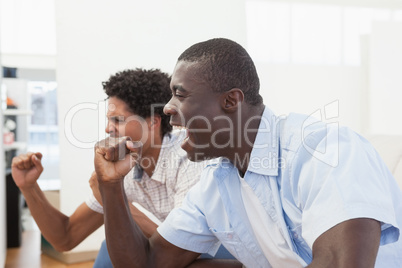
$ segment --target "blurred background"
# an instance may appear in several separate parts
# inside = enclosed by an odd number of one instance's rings
[[[0,0],[0,64],[4,70],[1,85],[2,106],[0,120],[3,130],[3,141],[0,157],[0,176],[5,177],[11,155],[27,151],[42,151],[45,170],[39,182],[43,190],[59,190],[61,211],[69,215],[89,194],[88,180],[93,168],[93,144],[105,136],[105,97],[101,83],[118,71],[129,68],[159,68],[171,74],[178,56],[192,44],[216,37],[226,37],[239,43],[247,49],[256,63],[261,82],[261,93],[265,102],[278,116],[296,112],[314,115],[328,122],[348,126],[363,135],[402,135],[402,125],[398,120],[402,112],[402,0],[296,0],[290,1],[258,0],[178,0],[160,1],[116,0],[57,1],[53,0]],[[0,265],[4,264],[6,251],[5,210],[5,186],[0,182]],[[104,235],[102,228],[73,251],[98,249]]]

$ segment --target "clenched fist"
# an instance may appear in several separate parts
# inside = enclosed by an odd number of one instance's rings
[[[125,176],[135,165],[141,156],[142,144],[140,141],[136,142],[131,141],[131,137],[109,137],[95,144],[95,170],[98,177],[98,181],[103,182],[114,182],[122,180]]]
[[[28,152],[28,153],[17,156],[13,158],[12,163],[12,176],[17,186],[21,189],[28,188],[34,186],[39,177],[43,170],[43,167],[41,163],[42,154],[38,152],[36,153]]]

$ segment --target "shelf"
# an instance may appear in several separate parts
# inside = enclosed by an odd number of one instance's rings
[[[30,110],[14,109],[5,109],[7,110],[3,110],[3,115],[31,115],[34,113]]]
[[[26,147],[26,143],[24,142],[14,142],[11,144],[3,144],[3,147],[4,151],[15,150],[13,149],[20,150],[24,150]]]

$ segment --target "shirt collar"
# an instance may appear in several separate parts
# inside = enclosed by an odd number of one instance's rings
[[[139,166],[141,165],[136,164],[132,170],[132,175],[134,180],[138,182],[142,180],[144,173],[143,169]]]
[[[256,138],[251,153],[250,160],[247,171],[270,176],[278,176],[278,171],[279,145],[278,126],[279,120],[269,108],[265,107],[261,120]]]

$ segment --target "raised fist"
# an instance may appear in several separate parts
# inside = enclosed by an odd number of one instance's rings
[[[96,173],[99,181],[108,182],[118,181],[124,178],[127,173],[133,168],[141,156],[142,144],[140,141],[135,142],[131,141],[131,137],[109,137],[95,144],[95,161],[94,159]]]
[[[17,186],[21,189],[32,187],[35,184],[43,170],[43,167],[41,163],[42,154],[38,152],[36,153],[28,152],[28,153],[17,156],[13,158],[12,163],[12,176]]]

